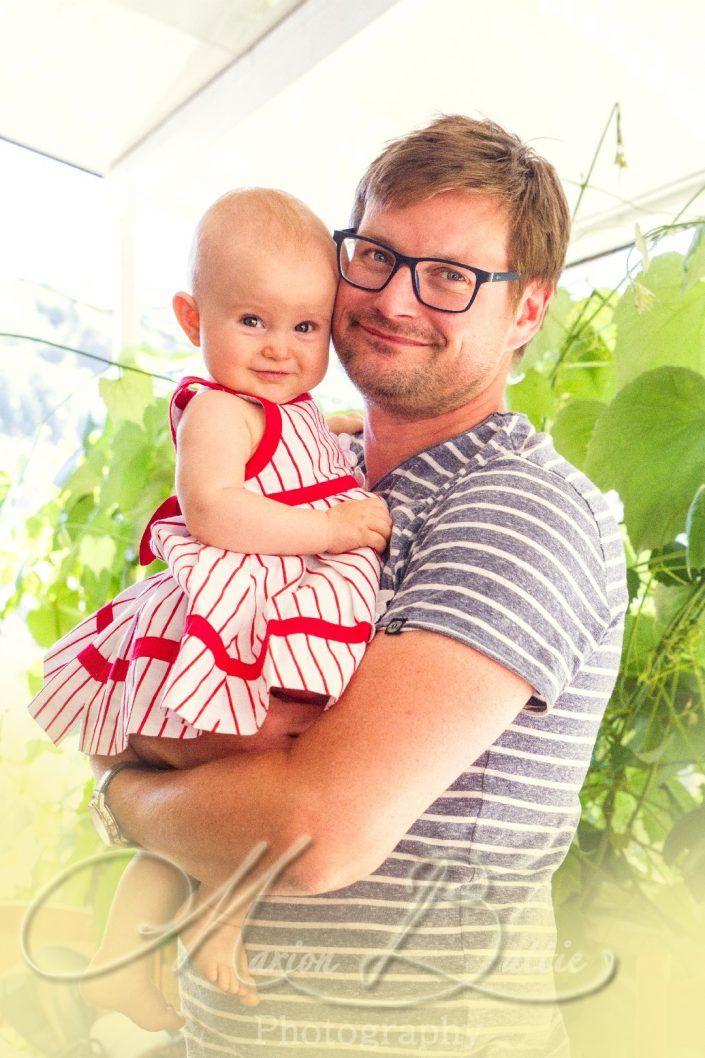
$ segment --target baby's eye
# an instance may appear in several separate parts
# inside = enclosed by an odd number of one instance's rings
[[[310,333],[316,329],[316,324],[312,321],[302,321],[295,326],[294,330],[303,333]]]
[[[252,314],[248,314],[240,317],[240,322],[247,327],[256,328],[263,326],[263,322],[260,317]]]

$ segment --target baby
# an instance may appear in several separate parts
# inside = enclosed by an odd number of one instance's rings
[[[324,226],[301,202],[279,191],[254,189],[227,193],[208,210],[197,228],[191,259],[191,293],[178,293],[172,302],[180,325],[204,359],[204,376],[182,379],[171,400],[170,418],[177,455],[176,494],[154,514],[142,538],[141,561],[164,560],[167,569],[131,586],[65,636],[46,657],[44,686],[29,706],[31,713],[57,743],[79,724],[81,750],[110,760],[188,767],[226,754],[283,745],[296,733],[267,723],[270,695],[297,700],[314,715],[341,696],[373,635],[380,560],[392,530],[385,502],[363,491],[308,391],[321,381],[327,369],[330,325],[337,280],[334,243]],[[186,897],[183,877],[173,866],[138,854],[121,877],[103,939],[81,992],[94,1005],[121,1010],[146,1029],[178,1028],[183,1021],[151,980],[147,959],[134,957],[149,943],[142,926],[172,921]],[[181,933],[195,966],[214,984],[250,1005],[258,1001],[239,934],[249,908],[240,908],[202,940],[207,913]],[[204,910],[214,894],[202,884],[195,899]],[[343,418],[335,428],[359,428]]]

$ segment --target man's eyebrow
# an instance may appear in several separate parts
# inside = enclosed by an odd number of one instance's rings
[[[451,252],[443,250],[444,251],[430,252],[426,253],[419,259],[436,259],[454,262],[461,264],[468,264],[467,255],[464,253],[457,255]],[[364,237],[378,241],[396,252],[401,253],[402,251],[397,249],[391,241],[384,237],[369,231],[361,231],[357,231],[358,236]]]

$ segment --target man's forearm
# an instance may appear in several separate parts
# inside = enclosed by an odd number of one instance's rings
[[[313,891],[305,871],[307,850],[296,853],[311,830],[297,807],[299,799],[293,796],[287,750],[274,749],[263,752],[245,752],[193,768],[175,770],[125,769],[110,783],[109,804],[126,835],[145,848],[163,855],[197,878],[216,888],[232,880],[243,861],[263,843],[267,843],[249,876],[252,880],[281,861],[281,867],[267,889],[273,895],[293,895]]]

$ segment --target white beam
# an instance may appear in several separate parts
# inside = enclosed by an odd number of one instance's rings
[[[398,0],[306,0],[229,67],[114,163],[108,177],[112,182],[128,184],[131,201],[136,206],[155,195],[161,185],[199,153],[230,134],[240,121],[276,95],[397,3]]]
[[[129,211],[124,211],[119,216],[118,222],[119,232],[119,267],[117,273],[118,286],[113,333],[113,353],[119,361],[124,351],[134,349],[139,345],[140,337],[139,303],[137,289],[135,239],[135,214]]]

